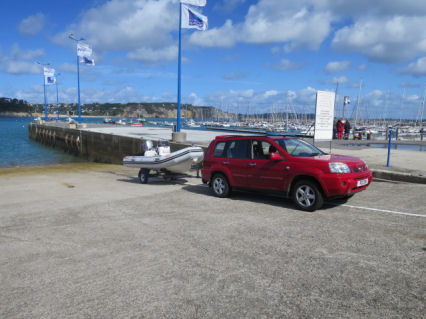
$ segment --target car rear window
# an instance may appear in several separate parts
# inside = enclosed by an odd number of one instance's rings
[[[215,147],[213,155],[215,157],[224,157],[224,152],[226,144],[226,142],[224,141],[220,142],[218,142]]]
[[[232,141],[227,141],[228,144],[226,148],[226,157],[228,158],[243,159],[249,159],[250,157],[250,150],[249,146],[250,144],[250,140],[236,140]]]

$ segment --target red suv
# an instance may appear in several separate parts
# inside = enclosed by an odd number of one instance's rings
[[[325,199],[348,198],[355,193],[366,189],[372,180],[372,174],[365,162],[358,158],[339,155],[326,154],[319,149],[305,141],[293,136],[250,136],[227,135],[218,137],[210,143],[204,158],[202,172],[202,179],[204,183],[208,183],[217,197],[227,197],[233,188],[243,188],[274,191],[278,191],[292,198],[295,204],[302,210],[311,211],[321,208]]]

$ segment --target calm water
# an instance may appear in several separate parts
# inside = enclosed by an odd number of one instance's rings
[[[34,119],[30,118],[4,118],[0,117],[0,167],[34,166],[51,164],[66,163],[81,161],[79,158],[67,154],[60,150],[56,150],[50,147],[45,146],[37,142],[30,140],[28,136],[28,124]]]
[[[34,120],[33,118],[0,117],[0,167],[10,167],[33,166],[78,162],[84,161],[82,159],[68,154],[61,150],[57,150],[51,147],[45,146],[43,144],[30,140],[28,136],[28,124]],[[104,118],[83,118],[83,123],[102,123]],[[173,119],[155,119],[160,125],[167,121],[176,121]],[[66,120],[66,117],[59,120]],[[112,118],[118,120],[118,118]]]
[[[426,146],[422,145],[401,144],[398,145],[393,143],[391,145],[391,149],[398,150],[419,151],[425,151],[426,153]],[[358,146],[377,148],[383,148],[387,149],[389,144],[385,143],[372,143],[370,144],[364,144],[360,145],[354,144],[346,144],[346,146],[351,147],[360,147]]]

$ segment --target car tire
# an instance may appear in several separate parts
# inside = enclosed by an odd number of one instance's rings
[[[149,170],[147,169],[140,169],[138,176],[140,183],[144,184],[148,183],[149,175]]]
[[[228,181],[226,177],[222,174],[216,174],[212,177],[211,182],[211,187],[215,196],[222,198],[229,196],[230,192],[230,186]]]
[[[301,180],[296,183],[293,188],[292,194],[292,198],[297,207],[302,210],[311,212],[321,208],[324,202],[323,196],[317,184],[314,182],[307,180]]]

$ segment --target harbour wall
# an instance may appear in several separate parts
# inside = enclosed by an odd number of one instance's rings
[[[44,124],[32,123],[28,125],[29,134],[29,138],[42,144],[62,150],[70,154],[81,157],[93,162],[121,164],[124,156],[141,153],[141,145],[143,138],[130,137],[104,133],[94,132],[80,129],[76,126],[72,127],[55,126],[50,124]],[[191,146],[190,144],[169,142],[172,153],[173,152],[186,147]]]

